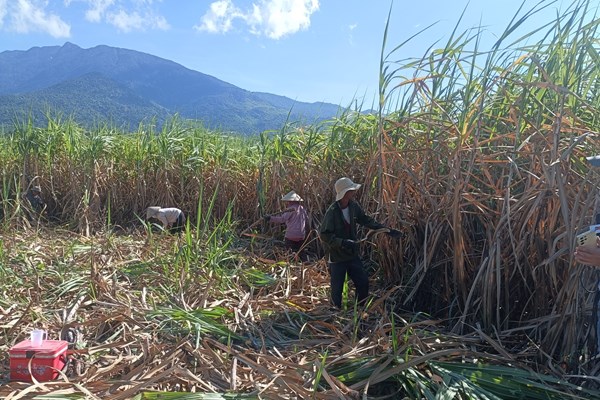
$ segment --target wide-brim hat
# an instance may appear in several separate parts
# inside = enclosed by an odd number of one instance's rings
[[[146,213],[146,217],[147,219],[152,218],[157,215],[161,207],[157,206],[150,206],[152,207],[148,207]]]
[[[348,191],[354,190],[358,190],[362,185],[357,183],[354,183],[351,179],[346,177],[342,177],[336,181],[335,185],[336,197],[336,201],[341,200]]]
[[[304,200],[293,190],[282,196],[281,200],[284,201],[296,201],[301,202]]]

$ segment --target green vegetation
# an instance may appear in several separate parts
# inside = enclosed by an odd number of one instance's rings
[[[590,323],[597,271],[572,262],[576,231],[592,223],[599,175],[585,164],[584,156],[597,153],[600,107],[597,19],[590,17],[591,1],[579,1],[540,29],[514,37],[527,20],[527,13],[519,14],[491,49],[480,50],[482,29],[454,32],[444,48],[432,48],[420,59],[395,60],[402,46],[382,50],[379,114],[372,116],[350,111],[329,122],[304,127],[290,122],[279,130],[253,138],[220,135],[175,119],[158,131],[144,124],[135,133],[124,133],[105,125],[89,131],[72,122],[49,119],[46,127],[40,129],[25,121],[0,139],[1,206],[0,267],[1,349],[7,349],[35,326],[46,326],[55,337],[66,328],[79,329],[77,359],[86,365],[85,373],[46,387],[70,394],[117,398],[359,398],[364,395],[431,399],[592,398],[600,396]],[[380,235],[364,248],[375,296],[366,310],[331,311],[327,303],[327,269],[313,228],[309,241],[312,263],[302,264],[274,245],[279,233],[253,222],[279,209],[278,197],[294,188],[304,198],[315,228],[333,197],[333,182],[343,174],[365,184],[358,195],[365,210],[406,233],[400,244]],[[180,238],[161,233],[143,222],[144,209],[150,205],[180,206],[190,218],[187,230]],[[42,222],[26,219],[20,194],[32,179],[41,185],[49,213]],[[23,390],[26,384],[9,383],[0,393]]]

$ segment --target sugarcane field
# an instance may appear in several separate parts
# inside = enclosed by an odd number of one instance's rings
[[[105,123],[91,130],[62,115],[48,113],[43,127],[21,119],[0,134],[0,398],[11,399],[587,399],[600,398],[600,95],[599,19],[590,15],[594,1],[581,1],[527,35],[513,33],[528,17],[516,18],[490,48],[471,47],[482,31],[457,30],[450,39],[411,59],[399,54],[400,44],[383,41],[378,105],[355,104],[332,119],[309,124],[290,120],[279,129],[246,136],[219,132],[176,116],[160,127],[150,121],[132,132]]]

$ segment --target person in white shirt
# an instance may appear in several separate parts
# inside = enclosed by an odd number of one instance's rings
[[[184,230],[185,224],[185,216],[183,212],[179,209],[174,207],[168,208],[162,208],[158,206],[152,206],[147,208],[146,216],[148,220],[153,219],[153,218],[159,220],[162,224],[164,229],[169,231],[171,233],[178,233]]]
[[[365,213],[359,203],[354,200],[358,189],[363,185],[353,182],[350,178],[342,177],[336,181],[334,186],[336,194],[335,202],[330,205],[325,214],[319,230],[320,238],[324,246],[325,253],[328,254],[328,266],[330,274],[331,299],[334,306],[341,310],[344,284],[347,276],[353,281],[355,288],[357,301],[360,306],[366,304],[369,293],[369,277],[360,258],[360,243],[357,238],[357,225],[361,225],[373,230],[384,229],[389,237],[396,238],[401,238],[401,232],[395,229],[388,228]]]

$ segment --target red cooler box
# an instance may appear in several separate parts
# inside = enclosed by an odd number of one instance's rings
[[[9,351],[10,363],[10,379],[21,381],[32,381],[31,374],[38,381],[42,382],[56,379],[59,375],[58,370],[62,370],[66,366],[67,357],[66,353],[68,346],[68,342],[61,340],[44,340],[40,346],[34,346],[30,340],[25,340],[13,346]]]

